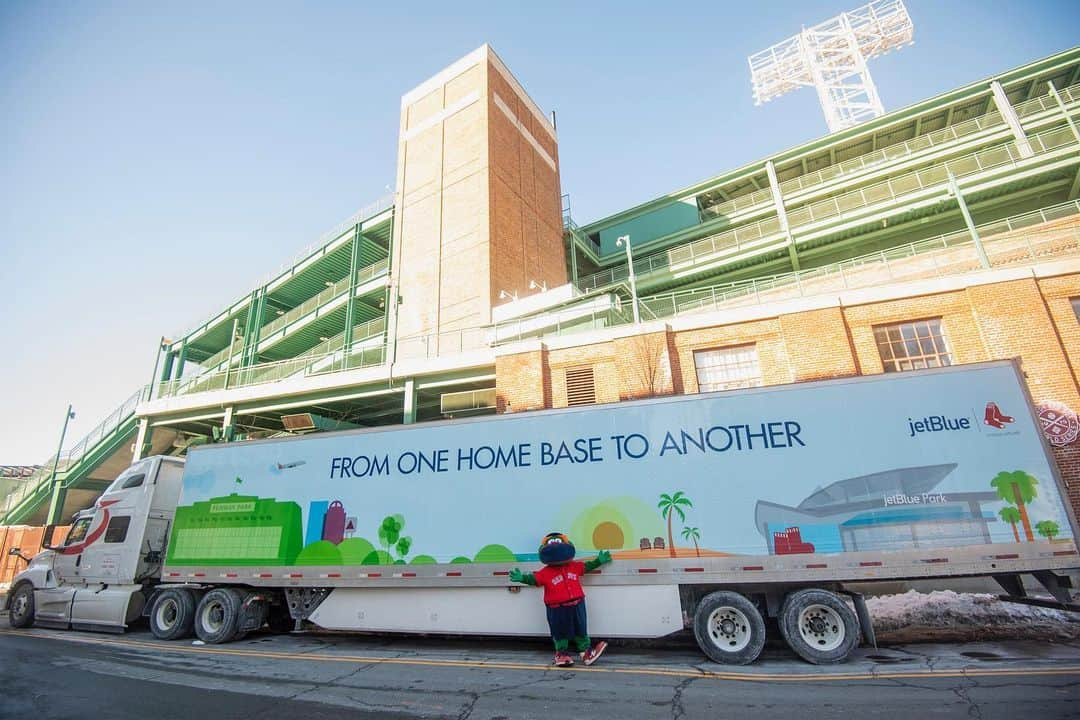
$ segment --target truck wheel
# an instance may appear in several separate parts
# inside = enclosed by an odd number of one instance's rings
[[[174,588],[165,590],[156,595],[149,617],[150,628],[155,638],[162,640],[175,640],[190,636],[193,630],[196,606],[196,602],[193,593],[186,589]]]
[[[231,588],[217,588],[206,593],[199,603],[195,613],[194,624],[195,632],[199,639],[209,644],[225,643],[237,638],[243,596],[239,591]]]
[[[34,593],[32,584],[28,582],[23,582],[16,587],[12,595],[9,607],[9,624],[15,628],[26,628],[33,625],[35,613]]]
[[[790,648],[803,659],[814,664],[829,664],[843,662],[858,645],[859,637],[859,627],[856,615],[841,598],[834,593],[819,589],[804,589],[789,594],[783,604],[779,618],[780,632]]]
[[[762,651],[765,641],[765,626],[762,616],[753,603],[739,593],[728,591],[718,591],[705,596],[696,607],[694,618],[694,634],[699,647],[711,659],[720,663],[741,665],[753,662]]]

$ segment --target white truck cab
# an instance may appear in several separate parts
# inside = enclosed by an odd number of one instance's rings
[[[63,542],[51,545],[33,558],[28,567],[14,578],[8,603],[13,625],[36,623],[43,626],[122,632],[128,624],[139,617],[145,603],[144,587],[159,578],[169,531],[179,496],[183,471],[183,459],[168,457],[153,457],[136,462],[115,480],[92,507],[77,513]]]

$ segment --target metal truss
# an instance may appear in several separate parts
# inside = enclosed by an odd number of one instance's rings
[[[803,86],[815,86],[830,131],[834,133],[885,113],[867,66],[867,60],[913,42],[913,23],[902,0],[876,0],[867,5],[827,20],[748,58],[756,105]]]

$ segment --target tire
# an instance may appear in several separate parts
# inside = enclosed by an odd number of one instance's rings
[[[819,589],[804,589],[789,594],[785,600],[779,618],[780,632],[790,648],[801,658],[813,664],[833,664],[845,661],[859,644],[860,631],[857,617],[844,600],[835,593]]]
[[[708,595],[699,602],[694,615],[694,635],[699,646],[706,656],[718,663],[740,665],[751,663],[759,656],[764,646],[766,637],[765,623],[756,606],[741,594],[729,591],[718,591]]]
[[[181,588],[166,589],[156,595],[149,614],[149,624],[154,637],[160,640],[173,640],[185,638],[192,634],[196,610],[196,600],[194,594],[189,590]]]
[[[226,643],[239,638],[247,634],[238,632],[243,595],[240,591],[230,588],[218,588],[209,591],[202,597],[195,612],[194,627],[197,638],[208,644],[217,644]]]
[[[9,605],[9,623],[11,627],[20,629],[31,627],[34,622],[35,613],[34,592],[32,584],[28,582],[22,582],[14,590]]]

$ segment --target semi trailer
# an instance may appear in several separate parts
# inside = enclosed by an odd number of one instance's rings
[[[873,642],[872,623],[858,589],[877,581],[932,580],[945,587],[956,577],[994,577],[1012,596],[1024,596],[1022,576],[1031,574],[1062,603],[1070,602],[1068,571],[1078,567],[1077,524],[1017,363],[1000,362],[568,408],[194,447],[184,459],[161,456],[138,460],[112,483],[92,508],[78,514],[65,538],[38,554],[14,580],[8,599],[10,624],[120,632],[144,616],[156,638],[170,640],[196,635],[207,643],[227,643],[264,626],[285,632],[306,622],[325,629],[386,633],[546,635],[544,607],[534,590],[509,583],[509,570],[537,568],[539,539],[552,530],[567,533],[581,556],[607,549],[615,561],[585,578],[592,635],[615,638],[655,638],[690,629],[706,656],[721,663],[749,663],[761,652],[768,628],[778,632],[796,654],[813,663],[842,662],[863,639]]]

